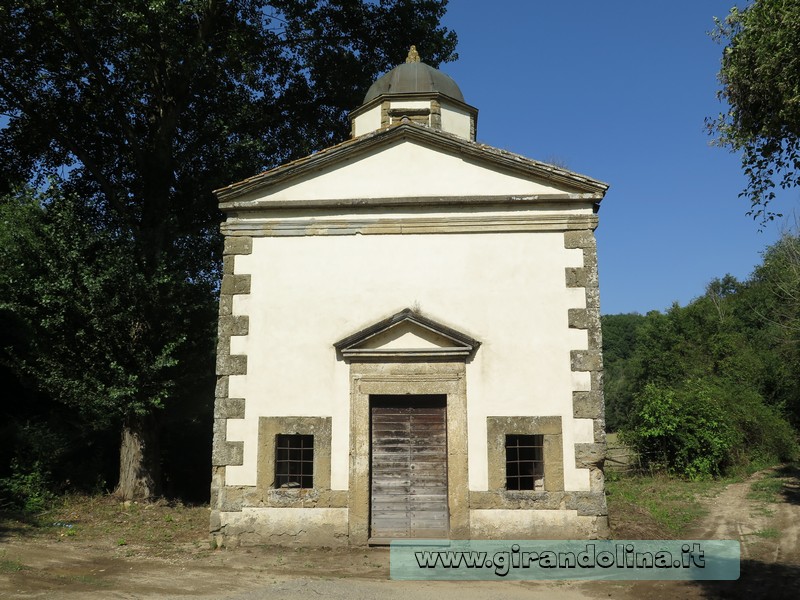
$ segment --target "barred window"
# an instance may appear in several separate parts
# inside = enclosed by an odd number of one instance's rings
[[[506,490],[544,490],[543,435],[505,435],[506,461]]]
[[[313,488],[314,435],[289,434],[278,434],[276,440],[275,488]]]

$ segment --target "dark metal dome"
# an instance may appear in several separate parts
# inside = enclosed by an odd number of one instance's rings
[[[414,46],[412,46],[405,63],[394,68],[378,79],[371,85],[364,99],[364,104],[383,94],[397,94],[421,92],[437,92],[455,99],[464,103],[463,94],[454,80],[440,71],[426,64],[421,62]]]

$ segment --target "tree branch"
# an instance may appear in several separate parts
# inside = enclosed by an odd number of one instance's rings
[[[118,100],[119,95],[115,87],[111,82],[96,56],[96,52],[91,51],[86,45],[79,25],[76,21],[73,14],[69,13],[64,8],[64,14],[74,42],[74,48],[78,55],[85,63],[98,80],[105,95],[109,100],[109,104],[125,136],[126,140],[133,152],[137,163],[142,167],[144,166],[144,155],[139,145],[139,137],[129,122],[127,115],[121,108]]]

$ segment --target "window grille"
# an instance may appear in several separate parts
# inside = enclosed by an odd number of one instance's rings
[[[275,488],[313,488],[313,474],[314,436],[295,434],[290,435],[280,434],[276,436],[276,443]]]
[[[506,490],[544,490],[543,435],[506,435]]]

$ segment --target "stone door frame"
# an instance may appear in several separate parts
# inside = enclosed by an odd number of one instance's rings
[[[368,545],[370,532],[370,477],[371,455],[370,420],[370,395],[446,395],[446,408],[449,527],[451,539],[467,539],[469,535],[469,509],[467,435],[467,408],[465,362],[428,362],[366,363],[352,362],[350,366],[350,455],[349,490],[349,539],[351,545]]]

